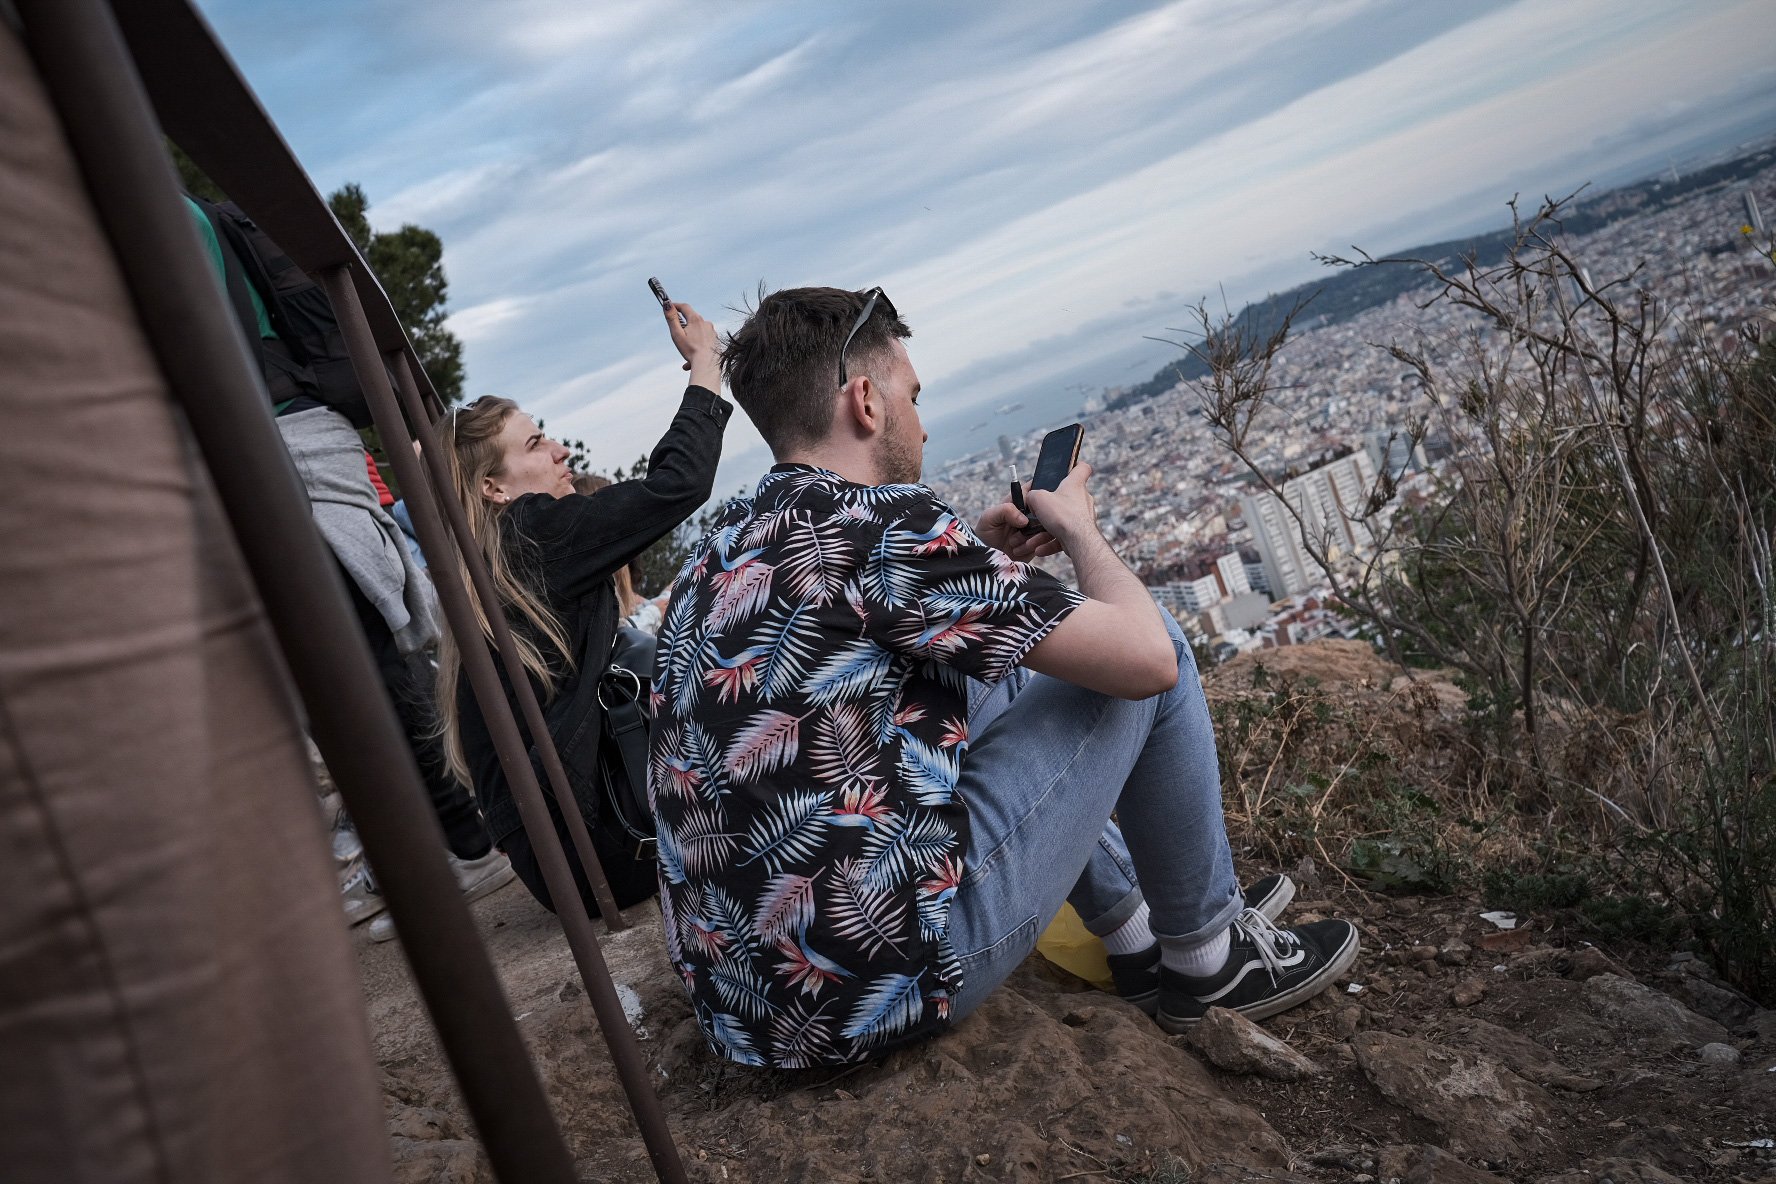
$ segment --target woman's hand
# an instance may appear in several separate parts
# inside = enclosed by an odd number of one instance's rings
[[[683,369],[691,372],[690,383],[720,394],[720,377],[718,337],[714,326],[687,304],[676,302],[662,308],[673,343],[685,360]]]

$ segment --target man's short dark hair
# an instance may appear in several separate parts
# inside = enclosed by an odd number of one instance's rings
[[[828,287],[808,287],[761,294],[755,309],[741,327],[726,338],[721,367],[732,394],[776,456],[820,443],[830,431],[839,381],[840,350],[866,302],[866,294]],[[886,359],[893,339],[911,336],[911,329],[879,300],[868,322],[858,329],[845,356],[853,377]]]

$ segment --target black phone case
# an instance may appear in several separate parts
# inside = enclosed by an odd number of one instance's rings
[[[1083,427],[1078,423],[1051,431],[1044,437],[1036,467],[1030,483],[1031,488],[1054,491],[1076,464],[1083,436]]]

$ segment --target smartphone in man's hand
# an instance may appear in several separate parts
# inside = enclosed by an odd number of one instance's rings
[[[1077,462],[1083,438],[1083,426],[1076,423],[1047,433],[1044,438],[1030,488],[1052,492],[1057,489]],[[1013,502],[1029,519],[1029,523],[1024,529],[1024,534],[1035,534],[1045,529],[1028,509],[1022,488],[1013,482]]]
[[[1082,424],[1075,423],[1048,433],[1043,440],[1036,468],[1031,483],[1031,488],[1052,492],[1056,490],[1077,463],[1083,436]]]

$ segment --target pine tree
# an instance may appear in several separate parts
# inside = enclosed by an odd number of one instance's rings
[[[390,299],[398,319],[407,330],[424,369],[442,401],[448,405],[462,398],[464,377],[461,342],[446,327],[447,282],[442,265],[442,242],[432,230],[406,223],[394,232],[373,231],[367,217],[369,202],[358,184],[347,183],[329,197],[329,204],[340,223],[355,242]]]

